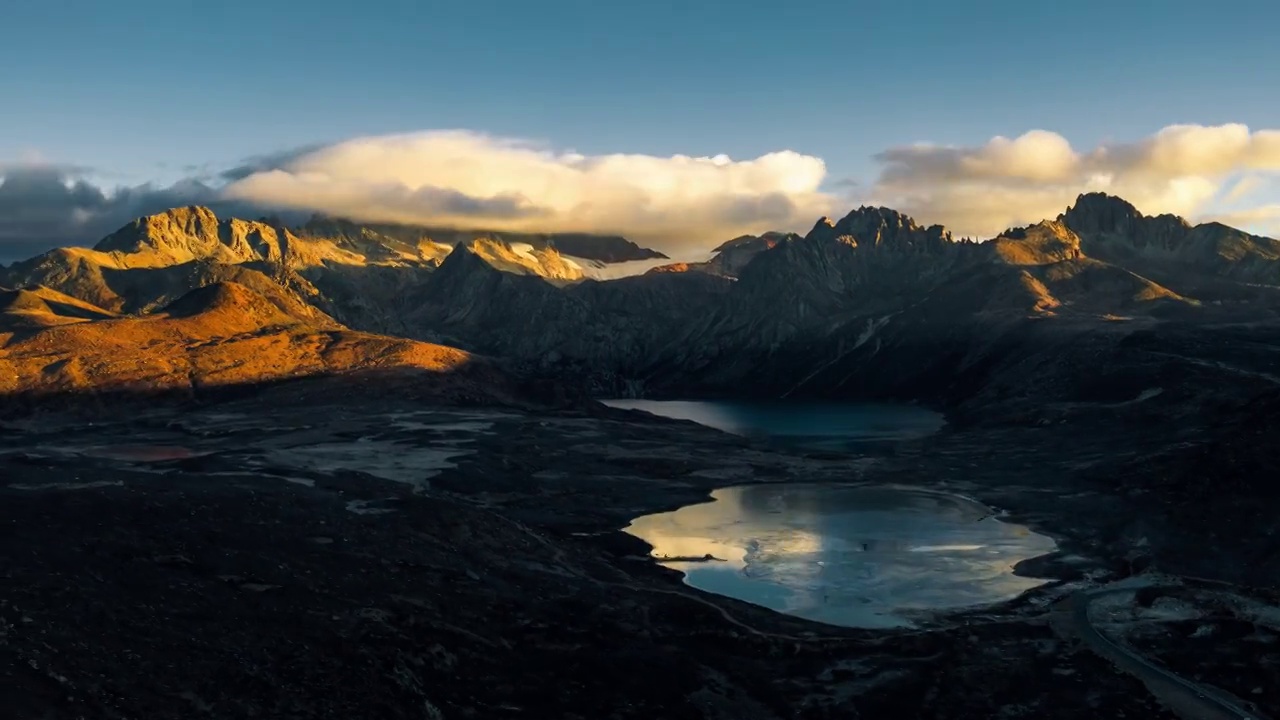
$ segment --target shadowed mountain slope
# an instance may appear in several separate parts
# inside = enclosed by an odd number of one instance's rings
[[[1087,194],[1060,218],[1006,231],[989,242],[956,241],[942,226],[923,226],[889,207],[859,207],[838,220],[822,218],[807,235],[773,233],[736,238],[721,245],[711,261],[603,282],[582,277],[581,263],[559,253],[557,236],[481,236],[473,234],[430,236],[422,228],[368,226],[320,218],[293,230],[265,221],[219,220],[204,208],[182,208],[136,221],[99,243],[97,249],[61,249],[10,268],[5,281],[16,288],[43,285],[115,313],[155,312],[198,287],[231,281],[252,289],[287,316],[445,344],[506,359],[529,372],[583,384],[597,394],[728,394],[913,398],[951,405],[972,398],[988,385],[1070,391],[1074,384],[1020,376],[1031,366],[1073,372],[1057,359],[1078,352],[1073,342],[1085,334],[1106,345],[1135,329],[1168,322],[1270,321],[1279,307],[1267,286],[1240,278],[1263,278],[1273,269],[1276,242],[1209,225],[1193,227],[1175,218],[1145,218],[1119,199]],[[1048,351],[1057,354],[1044,365],[1026,361]]]
[[[0,290],[0,330],[47,327],[112,318],[114,314],[70,296],[42,286],[16,290]]]
[[[1100,193],[1083,194],[1058,219],[1081,237],[1083,250],[1088,255],[1126,268],[1202,300],[1211,301],[1276,303],[1280,298],[1280,240],[1254,235],[1216,222],[1194,225],[1175,215],[1145,216],[1131,204],[1120,198]]]

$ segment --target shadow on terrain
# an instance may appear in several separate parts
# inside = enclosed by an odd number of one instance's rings
[[[928,631],[873,632],[818,625],[684,587],[674,574],[643,560],[646,546],[617,532],[630,518],[703,499],[710,490],[733,482],[846,481],[851,477],[850,459],[815,460],[753,448],[742,439],[678,423],[637,423],[579,412],[526,413],[497,409],[443,410],[409,396],[434,385],[420,376],[408,385],[384,381],[361,393],[350,376],[218,389],[261,393],[247,402],[229,402],[212,412],[116,413],[108,422],[31,422],[0,434],[0,550],[7,559],[0,584],[0,703],[22,717],[430,717],[729,718],[755,720],[890,717],[910,706],[923,718],[997,717],[1002,707],[1027,707],[1023,717],[1166,716],[1135,683],[1090,654],[1063,648],[1032,599],[953,618]],[[144,446],[189,451],[174,460],[138,460],[101,449]],[[397,459],[410,478],[378,475]]]
[[[507,407],[533,410],[593,406],[592,400],[568,386],[545,379],[513,376],[486,359],[471,359],[447,370],[428,370],[417,368],[368,369],[355,372],[333,372],[251,382],[208,384],[192,379],[191,385],[161,388],[140,387],[100,389],[38,389],[0,394],[0,418],[10,419],[34,414],[54,412],[85,416],[106,416],[129,410],[156,408],[183,409],[248,399],[303,405],[310,401],[327,403],[344,396],[362,404],[383,400],[421,402],[433,405]]]

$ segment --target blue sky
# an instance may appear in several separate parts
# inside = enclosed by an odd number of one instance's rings
[[[824,157],[834,176],[866,174],[870,155],[887,146],[919,141],[970,143],[1041,127],[1061,132],[1077,144],[1139,137],[1174,122],[1272,124],[1280,115],[1280,4],[1272,2],[911,2],[755,2],[706,0],[641,2],[468,0],[458,2],[334,1],[8,0],[0,53],[0,97],[10,99],[0,117],[0,158],[35,150],[50,158],[135,175],[236,158],[312,142],[394,131],[459,127],[548,140],[587,153],[613,151],[749,156],[785,147]]]
[[[7,0],[0,32],[0,162],[34,158],[91,167],[105,183],[177,180],[195,167],[224,168],[247,156],[358,136],[453,127],[542,141],[589,155],[611,153],[729,155],[738,160],[785,148],[826,160],[825,188],[844,178],[874,181],[876,152],[921,141],[969,146],[1039,128],[1061,133],[1078,149],[1139,140],[1170,124],[1244,123],[1253,129],[1280,126],[1280,2],[1032,2],[854,1],[651,0],[646,2],[470,0],[455,2],[218,0]]]

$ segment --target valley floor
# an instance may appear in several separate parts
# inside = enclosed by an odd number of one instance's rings
[[[0,702],[11,718],[724,718],[986,718],[1173,717],[1136,678],[1120,672],[1081,641],[1062,609],[1072,594],[1152,565],[1166,572],[1238,579],[1244,572],[1224,566],[1220,552],[1159,525],[1134,525],[1142,498],[1125,496],[1098,469],[1144,451],[1101,427],[1073,433],[1033,429],[978,430],[881,448],[864,457],[765,449],[702,427],[602,409],[537,415],[502,410],[274,403],[259,398],[183,412],[158,410],[108,422],[46,417],[10,423],[0,433]],[[647,547],[617,530],[637,515],[681,506],[730,483],[793,482],[904,483],[946,489],[982,499],[1060,541],[1062,553],[1027,563],[1023,571],[1060,580],[1004,605],[927,620],[921,629],[873,632],[816,625],[683,586],[678,575],[646,561]],[[1280,628],[1265,592],[1183,580],[1151,597],[1108,607],[1101,627],[1174,671],[1275,713],[1280,704]]]

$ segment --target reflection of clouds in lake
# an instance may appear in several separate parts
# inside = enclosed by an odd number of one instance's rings
[[[626,530],[652,543],[656,557],[699,557],[710,554],[728,563],[674,563],[692,585],[825,622],[863,626],[901,623],[891,616],[894,610],[960,607],[1003,600],[1042,583],[1011,575],[1013,563],[1054,550],[1053,542],[1022,527],[998,522],[984,507],[958,497],[893,489],[850,488],[810,485],[763,485],[723,489],[714,493],[715,501],[638,519]]]
[[[657,514],[638,518],[625,530],[654,546],[653,554],[657,557],[700,557],[709,554],[738,569],[745,568],[748,562],[777,561],[788,555],[810,556],[820,551],[821,538],[798,526],[790,527],[769,521],[768,513],[761,513],[744,503],[743,492],[715,491],[715,502],[691,505],[674,512]]]

